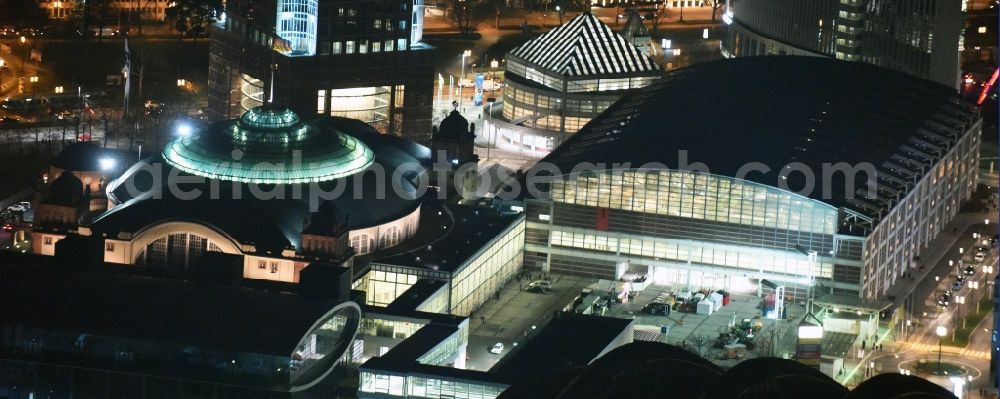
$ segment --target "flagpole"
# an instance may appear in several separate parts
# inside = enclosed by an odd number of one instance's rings
[[[130,88],[131,74],[131,59],[127,36],[124,41],[125,61],[123,69],[123,73],[125,81],[124,84],[124,95],[123,99],[124,105],[124,110],[123,119],[128,120]]]

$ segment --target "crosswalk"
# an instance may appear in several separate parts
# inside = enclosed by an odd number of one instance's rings
[[[970,349],[945,346],[941,348],[943,353],[956,354],[962,357],[990,360],[991,356],[989,351],[972,350]],[[924,352],[937,352],[939,349],[938,345],[923,343],[908,343],[903,345],[903,349]]]

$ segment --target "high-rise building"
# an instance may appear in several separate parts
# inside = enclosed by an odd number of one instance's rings
[[[951,87],[957,87],[959,78],[959,43],[963,20],[963,3],[956,0],[912,0],[890,1],[858,0],[732,0],[724,13],[724,21],[729,24],[729,32],[721,44],[724,55],[732,57],[767,55],[802,55],[825,56],[852,61],[862,61],[941,83]]]
[[[288,107],[298,114],[340,116],[365,121],[381,132],[427,142],[431,133],[431,98],[433,87],[432,47],[422,44],[422,0],[333,1],[329,0],[276,0],[262,1],[234,0],[227,2],[225,15],[211,29],[209,96],[210,116],[216,120],[235,118],[253,107],[272,102]]]

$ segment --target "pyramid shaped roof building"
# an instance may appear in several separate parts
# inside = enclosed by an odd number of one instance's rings
[[[572,77],[629,74],[659,71],[660,67],[654,63],[626,38],[615,32],[591,13],[585,12],[562,25],[516,48],[509,53],[508,57],[522,60],[526,64],[534,65],[563,76]]]

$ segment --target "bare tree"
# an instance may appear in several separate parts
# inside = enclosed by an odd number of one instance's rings
[[[716,21],[718,10],[722,8],[725,4],[725,0],[705,0],[708,1],[712,9],[711,20],[713,23]]]
[[[695,333],[688,337],[688,341],[690,342],[690,346],[694,353],[699,356],[704,357],[707,355],[709,347],[711,344],[711,339],[707,335],[700,333]]]
[[[451,4],[453,25],[458,29],[460,33],[467,34],[474,32],[477,24],[472,8],[467,0],[452,0]]]

